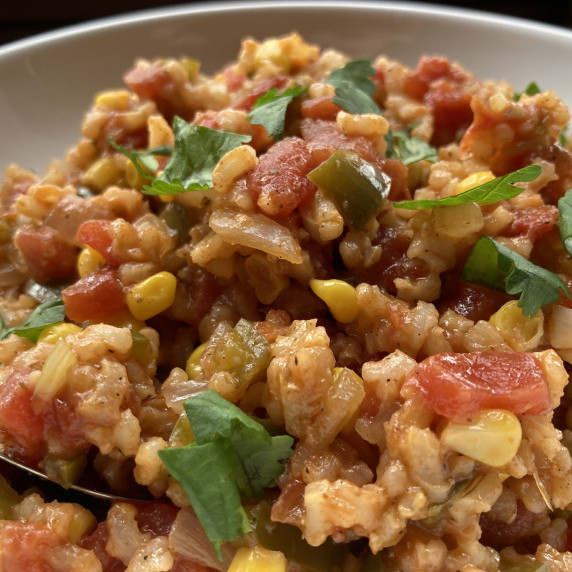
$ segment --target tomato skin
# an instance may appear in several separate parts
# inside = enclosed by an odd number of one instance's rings
[[[502,233],[506,236],[526,236],[534,241],[549,233],[556,225],[558,218],[558,210],[555,206],[549,205],[540,205],[540,206],[521,209],[513,213],[515,217],[513,221]]]
[[[75,275],[76,267],[77,248],[63,239],[58,231],[48,226],[44,227],[23,229],[16,234],[14,241],[21,253],[28,268],[31,278],[38,282],[45,282],[50,280],[68,278]]]
[[[256,200],[258,205],[265,214],[281,217],[287,216],[314,194],[316,187],[306,176],[314,167],[312,157],[305,142],[301,139],[294,137],[289,137],[273,145],[268,152],[261,157],[258,166],[246,176],[248,188]]]
[[[552,401],[544,372],[536,358],[531,354],[523,352],[470,352],[468,353],[444,353],[431,356],[422,361],[409,375],[404,384],[404,388],[414,387],[428,407],[442,416],[459,421],[468,421],[475,412],[487,409],[505,409],[517,414],[542,415],[552,410]]]
[[[68,318],[73,321],[80,322],[91,319],[100,319],[121,309],[124,305],[123,289],[116,271],[110,268],[104,268],[82,278],[61,292]]]
[[[171,505],[160,502],[151,502],[138,505],[138,510],[137,521],[139,529],[144,533],[148,532],[155,536],[167,536],[178,513],[179,509]]]
[[[335,120],[337,115],[341,109],[340,107],[333,102],[333,96],[325,96],[306,100],[302,102],[300,110],[301,116],[304,118],[330,120]]]
[[[112,222],[108,220],[100,219],[98,220],[88,220],[83,222],[79,227],[75,236],[75,240],[81,244],[91,247],[104,257],[108,264],[116,267],[118,263],[112,252],[112,238],[109,230]]]
[[[46,525],[16,521],[4,521],[0,530],[0,569],[6,572],[54,572],[54,568],[43,560],[49,550],[59,544],[59,539],[55,532]]]
[[[24,460],[36,462],[43,456],[44,448],[44,423],[41,415],[35,412],[32,404],[33,388],[26,386],[26,382],[31,370],[23,369],[11,374],[0,387],[0,427],[9,433],[16,444],[17,450],[13,451],[14,456],[21,456]]]
[[[257,100],[271,89],[275,88],[280,92],[286,87],[290,80],[286,75],[278,75],[264,79],[254,86],[248,93],[241,97],[239,97],[232,107],[239,110],[250,111]]]

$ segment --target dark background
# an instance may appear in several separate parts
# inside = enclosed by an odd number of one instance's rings
[[[176,2],[176,0],[94,0],[0,0],[0,44],[28,37],[35,34],[69,25],[103,17],[152,8],[188,4],[192,2]],[[515,16],[539,22],[548,23],[572,29],[572,0],[536,0],[532,1],[520,0],[470,0],[463,2],[459,0],[441,0],[436,2],[426,1],[426,3],[477,9],[506,15]]]

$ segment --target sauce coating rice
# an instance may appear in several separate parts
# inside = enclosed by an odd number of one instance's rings
[[[211,77],[191,58],[137,61],[124,77],[125,88],[99,93],[84,117],[79,143],[41,175],[10,165],[0,188],[0,317],[0,440],[4,453],[42,470],[66,487],[95,475],[120,496],[144,488],[152,501],[114,502],[99,518],[80,504],[54,500],[0,479],[0,569],[10,571],[365,571],[572,570],[572,415],[568,373],[572,357],[572,246],[572,154],[566,138],[569,110],[553,92],[530,87],[522,94],[506,83],[479,79],[445,56],[424,55],[413,69],[383,55],[370,62],[313,45],[294,35],[243,43],[236,60]]]

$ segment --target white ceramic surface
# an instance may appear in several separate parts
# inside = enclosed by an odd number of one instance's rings
[[[50,158],[61,157],[78,138],[81,119],[95,92],[122,85],[121,77],[137,57],[159,57],[188,55],[200,59],[206,71],[213,72],[237,55],[241,38],[251,36],[259,39],[296,30],[309,40],[325,47],[336,47],[355,57],[372,57],[383,53],[413,65],[422,53],[440,53],[456,60],[480,77],[507,80],[521,90],[533,79],[544,89],[552,89],[572,106],[572,80],[569,70],[572,59],[572,32],[554,27],[462,9],[450,9],[406,2],[302,1],[241,2],[201,4],[142,12],[96,21],[14,43],[0,49],[0,174],[11,161],[42,172]]]

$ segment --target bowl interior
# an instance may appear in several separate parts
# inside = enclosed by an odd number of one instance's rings
[[[347,52],[351,57],[373,57],[383,53],[413,66],[422,53],[445,54],[482,78],[505,79],[521,90],[532,80],[545,89],[552,89],[570,105],[572,101],[572,84],[565,73],[572,54],[572,34],[558,28],[465,10],[438,8],[408,3],[311,2],[216,3],[143,12],[77,26],[9,45],[0,50],[0,170],[13,162],[42,172],[50,158],[60,157],[79,137],[81,119],[96,92],[122,86],[122,75],[138,57],[150,58],[188,55],[200,60],[204,69],[210,74],[236,57],[243,37],[252,36],[258,39],[297,31],[310,41]]]

